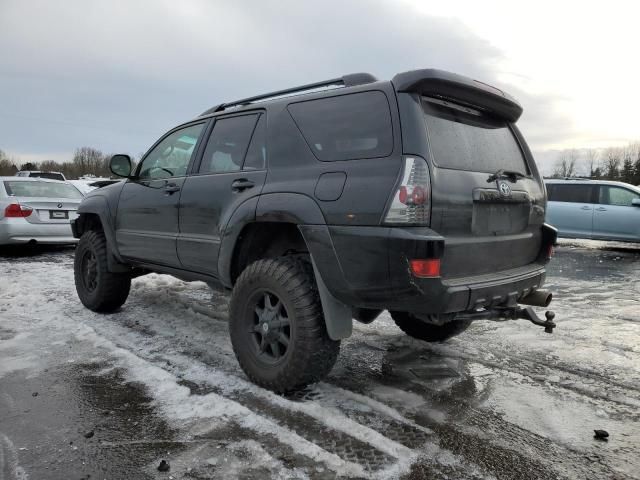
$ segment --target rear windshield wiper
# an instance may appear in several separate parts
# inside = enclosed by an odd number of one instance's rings
[[[526,175],[516,171],[513,171],[501,169],[496,172],[490,175],[487,180],[487,183],[490,183],[500,179],[506,179],[514,183],[520,178],[527,178]]]

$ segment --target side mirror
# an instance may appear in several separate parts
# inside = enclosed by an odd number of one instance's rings
[[[640,198],[637,198],[632,200],[632,206],[639,207],[640,207]]]
[[[129,155],[123,154],[116,154],[111,157],[109,165],[110,171],[115,175],[121,177],[130,178],[132,171],[132,161]]]

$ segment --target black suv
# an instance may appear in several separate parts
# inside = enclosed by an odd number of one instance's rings
[[[552,295],[540,290],[557,232],[545,223],[546,191],[527,144],[515,124],[523,109],[507,94],[484,83],[442,71],[427,69],[398,74],[390,81],[379,81],[370,74],[360,73],[215,106],[198,117],[169,131],[146,153],[135,169],[126,154],[111,158],[111,171],[127,180],[89,193],[78,209],[79,216],[72,224],[74,236],[80,238],[75,257],[75,282],[82,304],[97,312],[116,311],[126,301],[132,277],[154,271],[233,290],[229,316],[231,341],[240,365],[253,382],[281,393],[323,378],[331,369],[339,352],[340,341],[352,333],[352,318],[368,324],[386,309],[404,333],[426,341],[441,341],[461,332],[475,319],[526,318],[552,331],[552,312],[544,323],[520,304],[547,306]]]

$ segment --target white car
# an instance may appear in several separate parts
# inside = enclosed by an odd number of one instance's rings
[[[66,182],[36,177],[26,177],[6,176],[0,178],[0,245],[15,244],[70,244],[77,243],[71,232],[70,221],[76,217],[77,208],[84,196],[76,187]]]

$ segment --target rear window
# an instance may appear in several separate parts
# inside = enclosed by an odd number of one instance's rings
[[[288,108],[298,127],[317,158],[323,161],[334,161],[364,158],[384,157],[390,155],[393,149],[393,136],[389,104],[385,94],[379,91],[370,91],[291,104]]]
[[[593,185],[575,184],[547,184],[546,187],[549,201],[580,203],[592,203],[593,193]]]
[[[484,114],[476,110],[429,98],[423,98],[423,109],[426,121],[431,151],[435,162],[440,167],[460,170],[493,173],[501,169],[518,172],[527,175],[529,171],[521,150],[507,122]]]
[[[63,183],[28,181],[4,181],[4,185],[7,195],[19,197],[43,197],[54,198],[81,199],[84,197],[79,190],[71,185]]]
[[[60,173],[50,172],[32,172],[28,175],[31,177],[37,177],[64,181],[65,177]]]

